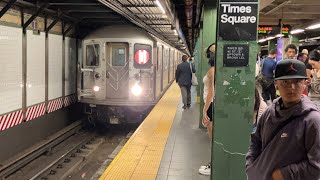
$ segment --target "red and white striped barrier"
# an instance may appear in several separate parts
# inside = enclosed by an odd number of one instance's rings
[[[23,115],[22,110],[18,110],[20,111],[12,112],[12,113],[1,116],[0,117],[0,131],[2,131],[9,128],[19,124],[21,123],[23,119]]]
[[[58,98],[60,99],[54,99],[56,100],[49,101],[48,106],[48,113],[55,111],[62,108],[63,106],[63,98]]]
[[[42,103],[35,106],[29,107],[28,108],[26,114],[26,121],[29,121],[45,114],[45,103]]]
[[[64,103],[65,107],[76,103],[77,99],[76,95],[74,94],[66,97],[65,96]]]

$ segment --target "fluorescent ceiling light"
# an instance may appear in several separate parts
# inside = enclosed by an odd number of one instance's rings
[[[164,15],[165,13],[164,9],[158,0],[156,0],[156,3],[161,10]]]
[[[174,30],[173,30],[175,35],[179,35],[178,34],[175,28]]]
[[[271,40],[275,38],[276,37],[269,37],[265,39],[270,40]]]
[[[294,30],[293,30],[289,33],[293,34],[296,34],[301,33],[305,31],[304,29],[296,29]]]
[[[311,29],[309,30],[320,28],[320,24],[314,24],[316,25],[312,25],[306,28],[307,29]]]
[[[257,41],[261,43],[267,41],[266,39],[260,39],[261,40]]]
[[[278,34],[274,37],[283,37],[285,35],[281,34]]]
[[[273,8],[269,11],[264,14],[267,15],[278,10],[279,9],[292,2],[288,0],[286,1],[285,1]]]
[[[320,39],[320,36],[317,37],[309,38],[309,40],[316,40]]]

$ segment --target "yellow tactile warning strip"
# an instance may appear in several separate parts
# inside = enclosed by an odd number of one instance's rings
[[[180,97],[180,89],[176,83],[173,83],[158,103],[131,137],[106,170],[102,175],[99,180],[142,180],[144,179],[149,180],[156,179],[157,174],[162,156],[176,112],[177,107]]]

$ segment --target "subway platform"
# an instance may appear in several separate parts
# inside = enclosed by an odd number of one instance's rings
[[[174,82],[169,89],[135,132],[105,171],[101,176],[99,180],[140,180],[144,179],[149,180],[153,179],[162,180],[205,180],[211,178],[208,176],[200,175],[198,172],[199,166],[207,164],[210,160],[211,152],[209,139],[206,130],[199,128],[199,104],[196,103],[196,88],[192,86],[192,103],[190,108],[183,110],[179,86]]]

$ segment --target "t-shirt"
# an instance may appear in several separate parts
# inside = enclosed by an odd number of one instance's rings
[[[262,71],[262,75],[270,79],[273,79],[273,73],[275,69],[276,65],[276,61],[273,59],[269,57],[268,57],[263,60]]]

